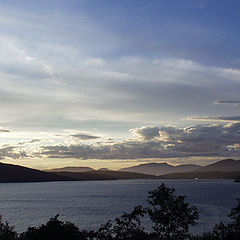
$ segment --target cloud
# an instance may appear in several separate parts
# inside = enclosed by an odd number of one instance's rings
[[[10,133],[11,131],[12,130],[5,129],[1,129],[0,127],[0,133]]]
[[[240,105],[240,101],[234,100],[218,100],[220,101],[215,101],[214,104],[219,104],[228,105],[239,106]]]
[[[30,143],[34,143],[42,141],[42,139],[33,139],[28,142]]]
[[[223,54],[224,58],[218,56],[224,52],[224,47],[211,47],[212,42],[216,46],[216,35],[225,45],[227,41],[210,29],[207,23],[204,28],[191,21],[180,23],[176,18],[162,22],[163,18],[151,13],[150,9],[154,10],[159,9],[172,11],[172,7],[168,7],[159,3],[155,5],[144,4],[140,7],[136,2],[127,12],[123,4],[110,6],[118,11],[118,17],[113,10],[110,15],[99,17],[102,13],[96,5],[96,11],[90,11],[88,6],[79,2],[78,7],[82,8],[81,17],[75,10],[75,3],[71,2],[67,6],[63,3],[59,5],[58,1],[51,1],[51,6],[58,6],[50,8],[42,2],[37,10],[35,5],[30,4],[11,5],[7,3],[2,6],[0,17],[1,32],[0,37],[0,97],[1,121],[4,127],[27,131],[50,131],[54,128],[58,133],[65,129],[72,129],[77,130],[80,125],[83,130],[89,131],[103,122],[112,122],[107,126],[100,126],[97,130],[105,130],[109,132],[113,129],[114,122],[120,126],[116,132],[120,133],[136,126],[156,124],[156,119],[162,124],[173,123],[186,116],[206,114],[219,114],[220,105],[216,111],[212,103],[215,99],[226,99],[230,96],[236,100],[240,92],[239,69],[232,67],[234,61],[229,61],[230,54],[238,55],[237,51],[229,52],[229,46],[225,48],[229,54]],[[158,16],[152,25],[140,20],[143,14],[150,16]],[[134,8],[142,10],[135,15],[131,13]],[[137,31],[142,24],[147,24],[143,31]],[[210,61],[214,51],[217,55],[215,61]],[[200,38],[204,42],[192,41]],[[186,37],[176,39],[177,35]],[[206,55],[205,61],[200,60]],[[233,35],[239,31],[232,31]],[[228,64],[219,64],[224,62]]]
[[[109,144],[79,144],[42,146],[40,151],[34,154],[50,158],[65,158],[88,159],[126,159],[149,158],[171,158],[194,157],[231,157],[239,154],[240,149],[238,147],[240,139],[240,123],[230,123],[225,125],[217,124],[212,124],[196,125],[183,128],[169,127],[160,127],[146,126],[130,130],[131,133],[134,134],[134,138],[127,139],[122,141]]]
[[[59,62],[58,58],[56,62],[51,62],[49,58],[43,58],[37,57],[29,62],[25,60],[26,56],[39,56],[38,54],[29,52],[18,42],[6,39],[2,40],[0,35],[0,41],[10,56],[0,57],[0,63],[4,63],[0,70],[0,81],[1,85],[0,92],[1,121],[4,127],[30,131],[41,131],[71,129],[78,130],[80,123],[84,130],[89,132],[89,126],[99,126],[103,122],[119,123],[122,127],[118,132],[122,132],[123,126],[128,125],[124,130],[137,126],[155,124],[157,118],[161,124],[175,121],[188,115],[218,113],[211,103],[216,99],[231,95],[238,96],[240,89],[238,72],[204,65],[187,59],[169,58],[162,58],[152,59],[136,57],[99,58],[80,56],[76,59],[78,65]],[[66,59],[72,50],[67,48],[62,52],[58,51],[60,47],[56,49],[52,46],[48,46],[42,50],[46,51],[51,48],[52,55],[61,56],[61,59]],[[110,132],[113,128],[110,124],[106,128]],[[233,87],[226,87],[226,83]],[[102,130],[100,126],[97,131]]]
[[[21,145],[29,144],[38,143],[42,141],[42,139],[33,139],[31,140],[26,141],[22,142],[19,142],[16,144]]]
[[[158,127],[150,126],[144,126],[140,128],[130,129],[129,132],[133,134],[138,138],[145,140],[151,140],[155,138],[160,136],[159,133],[159,129]]]
[[[6,158],[16,159],[28,157],[27,153],[26,152],[22,150],[18,150],[17,147],[13,146],[4,146],[0,148],[0,159],[2,160]]]
[[[75,134],[71,135],[71,136],[80,140],[91,140],[98,139],[101,137],[93,135],[91,135],[82,133],[79,133]]]
[[[190,117],[186,118],[186,120],[195,121],[217,121],[222,122],[220,121],[225,122],[239,122],[240,120],[240,116],[223,116],[211,117],[208,116],[204,117]]]

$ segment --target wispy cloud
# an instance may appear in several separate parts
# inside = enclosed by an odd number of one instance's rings
[[[11,131],[12,130],[0,128],[0,133],[10,133]]]
[[[91,140],[98,139],[101,137],[97,136],[84,133],[75,133],[77,134],[72,134],[71,136],[80,140]]]
[[[212,117],[208,116],[204,117],[199,117],[195,116],[197,117],[190,117],[186,118],[186,120],[193,121],[209,121],[226,122],[239,122],[240,120],[240,116],[222,116]]]
[[[36,5],[35,1],[14,1],[14,5],[8,1],[2,1],[0,12],[0,121],[1,144],[10,144],[11,148],[2,149],[2,157],[6,159],[29,156],[34,152],[44,159],[53,157],[82,159],[107,158],[131,159],[153,157],[195,156],[227,155],[238,150],[236,136],[231,132],[232,141],[226,139],[226,128],[220,125],[196,126],[184,129],[186,116],[211,116],[209,117],[194,117],[189,120],[202,121],[214,121],[234,123],[240,121],[236,106],[240,106],[239,95],[240,90],[239,47],[239,21],[231,21],[231,29],[225,24],[229,14],[239,19],[238,4],[231,6],[231,13],[225,12],[230,6],[225,2],[219,9],[214,1],[177,1],[173,4],[156,1],[145,2],[133,1],[129,4],[125,1],[108,2],[41,0]],[[215,132],[215,140],[205,133],[205,129]],[[194,137],[200,136],[205,140],[198,139],[199,145],[195,144]],[[159,127],[172,124],[177,127]],[[212,10],[219,14],[212,15]],[[187,14],[191,8],[192,15]],[[206,17],[202,18],[202,10]]]
[[[214,101],[214,104],[219,104],[228,105],[239,106],[240,105],[240,101],[236,100],[217,100],[219,101]]]

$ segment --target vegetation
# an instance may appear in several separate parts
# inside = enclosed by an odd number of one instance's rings
[[[174,193],[175,189],[166,187],[163,183],[158,188],[154,190],[149,192],[148,201],[151,207],[147,209],[150,218],[154,224],[153,228],[155,232],[153,233],[160,239],[185,239],[188,235],[188,231],[189,225],[195,225],[198,218],[198,212],[196,207],[191,205],[185,201],[185,196],[176,196]]]
[[[149,206],[145,208],[138,206],[134,208],[132,212],[128,213],[123,213],[123,215],[102,225],[98,230],[86,231],[88,230],[80,230],[74,223],[68,222],[64,222],[58,219],[58,215],[50,219],[47,223],[37,227],[29,227],[26,232],[19,234],[7,223],[2,222],[0,217],[0,240],[66,240],[186,240],[235,240],[240,239],[240,199],[237,199],[238,203],[236,207],[232,209],[229,215],[231,222],[228,224],[221,223],[216,224],[212,231],[202,234],[202,236],[194,236],[189,233],[189,226],[195,225],[198,218],[198,211],[196,207],[185,201],[185,196],[175,195],[175,188],[170,188],[163,184],[162,184],[156,189],[149,192],[148,200]],[[152,230],[147,231],[143,225],[142,219],[148,216],[152,223]]]

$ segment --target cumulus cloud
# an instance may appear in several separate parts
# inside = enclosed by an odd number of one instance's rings
[[[240,148],[238,148],[240,140],[240,123],[230,123],[225,125],[217,124],[208,124],[191,126],[183,128],[169,127],[160,127],[146,126],[130,130],[131,133],[134,134],[134,138],[128,139],[110,144],[102,144],[96,145],[92,144],[88,145],[84,144],[59,145],[49,146],[42,146],[40,152],[36,153],[37,155],[52,158],[66,158],[89,159],[126,159],[149,158],[165,158],[188,157],[213,157],[234,156],[235,154],[239,154]]]
[[[159,129],[158,127],[150,126],[144,126],[140,128],[130,129],[129,132],[133,134],[138,138],[145,140],[151,140],[155,138],[160,136],[159,133]]]
[[[6,158],[16,159],[28,157],[27,153],[23,150],[18,150],[18,148],[14,146],[2,146],[0,149],[0,159],[2,160]]]

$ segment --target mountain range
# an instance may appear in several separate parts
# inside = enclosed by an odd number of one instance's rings
[[[196,178],[203,179],[238,179],[240,182],[240,161],[231,159],[225,159],[203,167],[198,165],[190,164],[175,166],[165,163],[156,163],[142,164],[129,168],[123,168],[118,171],[115,171],[104,168],[97,170],[86,167],[70,167],[48,170],[50,171],[42,171],[16,165],[0,163],[0,183],[13,182],[36,182],[59,181],[71,181],[94,180],[106,180],[129,179],[192,179]],[[150,172],[153,174],[148,174]]]
[[[120,171],[133,172],[148,174],[155,175],[157,176],[166,174],[170,173],[185,172],[193,171],[198,169],[202,167],[200,165],[190,164],[186,164],[175,166],[171,165],[167,163],[148,163],[146,164],[142,164],[135,166],[126,168],[122,168],[118,170]]]
[[[226,159],[219,161],[206,166],[200,168],[196,170],[199,172],[214,172],[212,171],[219,172],[235,172],[240,171],[240,160],[229,159]]]
[[[150,176],[164,179],[174,178],[179,179],[189,178],[191,179],[195,178],[206,179],[212,178],[221,179],[234,179],[240,176],[240,161],[232,159],[224,159],[208,165],[206,166],[202,166],[194,164],[184,164],[176,166],[171,165],[165,162],[163,163],[152,163],[142,164],[126,168],[122,168],[117,171],[110,171],[112,170],[102,168],[98,170],[103,174],[107,174],[111,175],[110,172],[113,173],[115,177],[121,177],[120,172],[123,172],[145,174],[143,177]],[[82,171],[82,166],[78,168]],[[58,169],[59,171],[62,169]]]
[[[226,177],[226,173],[235,173],[240,172],[240,162],[239,160],[229,159],[224,159],[208,165],[203,167],[198,165],[190,164],[181,165],[175,166],[165,163],[157,163],[141,164],[133,167],[125,168],[120,169],[120,171],[136,172],[155,175],[160,176],[164,176],[165,174],[165,177],[178,176],[182,178],[184,178],[188,176],[194,176],[194,173],[198,173],[198,175],[203,177],[204,175],[207,179],[208,178],[207,176],[213,175],[217,177],[224,178],[225,175]],[[231,174],[227,174],[230,178],[231,178]],[[204,173],[209,173],[207,174],[202,174]]]
[[[225,159],[203,167],[201,167],[193,171],[181,173],[171,173],[159,176],[160,178],[167,179],[195,179],[193,178],[200,179],[239,179],[240,181],[240,161],[238,160],[229,159]]]
[[[94,171],[94,169],[89,167],[73,167],[75,166],[71,167],[57,168],[55,168],[48,171],[49,172],[83,172]]]
[[[149,163],[145,164],[141,164],[136,166],[124,168],[122,168],[116,171],[126,172],[139,173],[153,175],[159,176],[160,175],[171,173],[184,172],[193,171],[202,167],[200,165],[192,164],[186,164],[175,166],[171,165],[167,163]],[[47,171],[50,172],[78,172],[78,173],[82,172],[86,172],[95,171],[93,168],[87,167],[76,167],[71,167],[58,168],[52,169]],[[101,168],[96,171],[113,171],[106,168]]]

